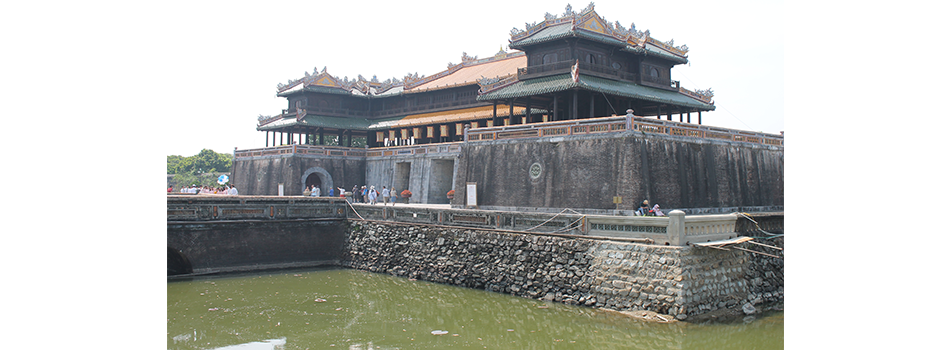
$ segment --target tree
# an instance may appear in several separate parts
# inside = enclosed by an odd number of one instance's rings
[[[168,156],[168,165],[167,163],[168,174],[194,173],[199,174],[230,171],[233,159],[232,154],[227,154],[217,153],[209,149],[203,149],[196,155],[188,157],[173,155]]]
[[[215,152],[209,149],[204,149],[194,156],[185,157],[178,155],[171,155],[167,156],[167,174],[174,174],[172,182],[176,187],[193,185],[204,186],[217,186],[217,172],[230,172],[233,159],[232,154],[224,154]]]

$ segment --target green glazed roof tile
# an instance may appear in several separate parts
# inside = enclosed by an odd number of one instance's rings
[[[589,76],[581,74],[578,82],[574,83],[569,73],[517,82],[509,86],[485,94],[478,97],[479,101],[499,100],[558,92],[576,88],[620,96],[645,100],[649,101],[709,110],[715,110],[714,105],[704,103],[676,92],[653,88],[632,83],[616,81],[602,78]]]

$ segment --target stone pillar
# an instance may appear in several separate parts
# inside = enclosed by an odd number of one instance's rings
[[[627,109],[625,118],[626,124],[626,130],[631,131],[633,130],[633,126],[632,122],[634,117],[634,110],[632,109]]]
[[[685,219],[685,213],[680,210],[674,210],[668,213],[669,223],[667,229],[668,238],[671,246],[686,246]]]

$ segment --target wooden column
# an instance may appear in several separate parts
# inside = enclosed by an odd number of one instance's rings
[[[498,126],[502,123],[499,123],[499,119],[497,115],[497,100],[493,100],[493,112],[492,116],[493,124],[496,126]]]
[[[590,98],[590,118],[594,118],[595,110],[594,106],[595,100],[595,94],[592,92],[591,91]]]
[[[324,135],[323,128],[319,128],[318,130],[319,136],[318,145],[324,145]]]
[[[577,113],[578,113],[577,109],[578,98],[577,94],[577,90],[573,90],[572,106],[571,115],[569,119],[577,119]]]
[[[270,136],[270,132],[266,131],[265,132],[265,148],[268,147],[268,143]]]
[[[508,105],[509,103],[509,116],[510,124],[513,125],[517,124],[515,119],[514,112],[514,99],[510,99]]]
[[[698,111],[698,124],[701,125],[702,125],[701,112],[702,111]]]
[[[658,105],[657,108],[657,119],[660,120],[661,118],[661,105]]]
[[[553,114],[552,121],[554,121],[558,120],[558,98],[557,94],[554,94],[553,97]]]
[[[526,102],[525,123],[530,123],[532,122],[531,117],[532,117],[531,112],[531,96],[528,96]]]
[[[687,123],[690,123],[691,121],[691,112],[687,112]]]
[[[343,141],[344,131],[346,130],[340,129],[338,135],[338,141],[337,146],[343,146]]]

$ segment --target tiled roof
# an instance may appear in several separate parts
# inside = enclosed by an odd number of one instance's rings
[[[479,96],[478,101],[485,101],[509,99],[556,92],[577,88],[609,94],[680,106],[684,106],[706,110],[714,110],[716,106],[701,102],[677,92],[669,91],[648,87],[627,82],[623,82],[585,75],[581,74],[578,82],[574,82],[569,74],[564,74],[521,81],[495,91]]]
[[[321,116],[309,114],[297,122],[296,116],[289,116],[262,126],[257,127],[257,131],[269,131],[281,129],[293,126],[318,127],[337,129],[367,130],[371,122],[364,118],[335,117]]]
[[[536,95],[557,92],[567,90],[581,85],[572,81],[570,74],[564,74],[562,75],[557,75],[519,81],[511,85],[479,96],[478,101],[484,101],[499,100],[524,97],[532,95]]]
[[[458,122],[489,118],[492,117],[493,110],[493,106],[484,106],[457,110],[411,115],[401,119],[376,122],[368,128],[373,129],[378,129],[397,128],[421,125],[441,124],[445,123]],[[509,106],[501,104],[497,105],[497,115],[500,117],[508,117]],[[526,107],[514,106],[514,115],[524,115]],[[547,111],[539,109],[533,108],[531,113],[536,114],[548,113]]]
[[[307,85],[301,84],[295,87],[284,91],[277,94],[277,96],[282,97],[286,97],[303,91],[325,93],[332,94],[351,95],[352,93],[347,91],[340,88],[323,86],[313,85]]]
[[[573,29],[569,23],[565,23],[552,26],[545,28],[534,34],[511,44],[511,48],[520,48],[535,44],[552,41],[568,37],[583,37],[595,41],[602,42],[619,46],[623,46],[628,45],[623,41],[580,29]]]
[[[347,117],[337,117],[321,116],[309,114],[297,122],[296,116],[291,115],[256,128],[259,131],[272,131],[294,126],[313,127],[320,127],[334,129],[365,130],[371,130],[408,127],[413,126],[439,124],[467,121],[492,117],[493,106],[485,106],[471,108],[412,115],[401,117],[374,119]],[[500,103],[497,107],[497,113],[499,117],[508,117],[509,107]],[[514,115],[525,115],[525,108],[516,106],[514,110]],[[531,113],[536,114],[548,113],[544,110],[533,108]]]
[[[497,60],[463,67],[452,73],[407,90],[406,92],[424,91],[430,89],[445,87],[476,84],[478,79],[504,76],[517,73],[517,69],[527,65],[526,55],[517,55],[505,59]]]

